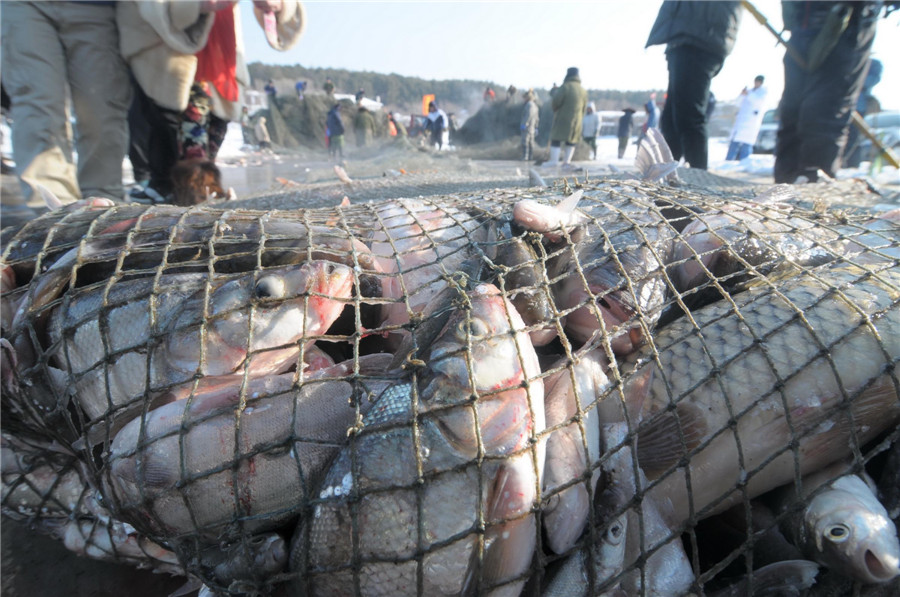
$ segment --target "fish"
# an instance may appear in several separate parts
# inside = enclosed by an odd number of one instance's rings
[[[446,278],[456,275],[463,268],[463,264],[479,251],[480,244],[488,240],[488,229],[479,217],[471,215],[460,209],[436,205],[420,199],[401,199],[377,205],[374,216],[379,225],[367,240],[370,250],[378,263],[382,285],[382,320],[379,328],[390,334],[409,322],[411,318],[422,312],[427,304],[447,285]]]
[[[556,324],[557,314],[553,312],[552,293],[546,273],[545,255],[541,255],[541,245],[526,238],[527,233],[517,234],[507,222],[501,228],[501,236],[498,240],[493,261],[497,270],[497,284],[507,295],[527,326],[535,328],[530,331],[531,342],[537,346],[547,345],[561,332]]]
[[[635,164],[641,174],[643,180],[654,182],[659,181],[676,182],[680,181],[676,170],[683,162],[676,161],[661,131],[654,127],[648,127],[646,135],[638,147]]]
[[[808,558],[865,584],[884,583],[900,576],[900,547],[896,527],[885,509],[876,497],[872,480],[858,474],[846,473],[846,463],[840,463],[802,477],[802,488],[788,487],[779,490],[776,500],[778,511],[786,514],[781,525],[786,534]]]
[[[544,456],[540,434],[544,427],[543,389],[537,357],[516,310],[493,285],[480,284],[472,290],[445,288],[427,308],[424,321],[440,319],[446,323],[425,335],[413,334],[403,344],[412,350],[399,359],[412,369],[380,396],[330,468],[320,488],[310,516],[300,521],[293,539],[290,568],[294,576],[290,594],[340,594],[358,591],[365,595],[393,595],[417,590],[424,593],[518,595],[529,573],[537,535],[534,514]]]
[[[627,422],[603,424],[603,443],[605,463],[601,465],[608,479],[603,493],[598,501],[598,514],[605,531],[600,540],[592,543],[592,561],[596,584],[607,590],[609,582],[618,580],[616,587],[627,595],[669,596],[685,594],[694,581],[693,569],[681,542],[680,533],[672,531],[664,516],[665,496],[648,495],[649,481],[636,460]],[[617,529],[615,536],[620,542],[611,541],[608,534]]]
[[[131,565],[141,569],[146,568],[158,573],[164,573],[176,576],[183,576],[185,571],[177,556],[173,551],[138,533],[129,525],[111,518],[103,519],[88,518],[66,519],[43,519],[37,523],[44,531],[61,540],[66,548],[77,555],[97,560]]]
[[[556,310],[565,315],[565,331],[576,343],[586,343],[599,334],[608,335],[613,351],[619,355],[629,354],[638,348],[655,325],[663,309],[669,290],[665,273],[675,233],[653,202],[630,195],[627,189],[620,193],[609,192],[609,198],[594,203],[589,212],[592,218],[582,225],[574,245],[568,245],[556,252],[548,266],[548,275],[553,283]]]
[[[836,226],[837,222],[820,217],[816,220],[802,214],[788,203],[796,195],[789,185],[775,185],[752,201],[729,200],[718,209],[708,209],[695,217],[684,229],[674,248],[669,270],[677,289],[683,293],[714,280],[723,280],[729,290],[736,292],[737,283],[745,278],[738,275],[748,273],[758,276],[766,276],[786,260],[796,265],[812,267],[834,261],[849,251],[849,240]]]
[[[547,544],[554,553],[561,554],[570,550],[582,534],[588,520],[591,498],[599,477],[600,468],[590,468],[600,457],[600,429],[597,400],[610,388],[607,374],[608,360],[602,349],[594,349],[577,358],[576,363],[548,375],[544,380],[544,405],[547,428],[553,430],[547,438],[547,456],[543,479],[543,497],[548,503],[542,507],[543,522]]]
[[[288,555],[288,547],[283,537],[273,531],[242,538],[223,548],[218,546],[204,550],[199,555],[199,566],[205,570],[212,570],[212,577],[224,588],[231,588],[235,582],[246,581],[264,583],[273,576],[283,571],[287,563]],[[189,550],[185,554],[191,554]]]
[[[350,299],[354,275],[349,267],[325,261],[314,261],[295,267],[276,268],[237,277],[186,274],[137,279],[69,292],[63,305],[51,317],[49,336],[52,356],[57,366],[68,374],[69,382],[58,394],[66,395],[71,387],[89,422],[110,420],[141,409],[145,396],[152,396],[201,376],[278,374],[299,363],[301,348],[314,342],[335,321]]]
[[[93,511],[86,509],[90,499],[90,490],[80,468],[80,461],[75,455],[54,451],[48,446],[35,446],[12,435],[4,430],[0,444],[2,463],[0,467],[0,505],[5,515],[18,520],[30,520],[40,518],[68,518],[74,515],[91,515]]]
[[[720,301],[692,312],[692,319],[680,319],[656,331],[651,345],[627,359],[632,368],[624,389],[627,416],[637,436],[638,462],[652,483],[645,496],[663,505],[663,516],[672,529],[680,529],[689,521],[705,518],[792,481],[797,473],[806,475],[844,457],[900,421],[900,402],[894,382],[900,357],[900,270],[893,268],[874,272],[847,264],[835,264],[752,286],[728,302]]]
[[[368,395],[384,388],[377,378],[369,378],[365,358],[360,358],[361,374],[352,378],[343,364],[336,365],[335,378],[323,372],[317,379],[298,384],[293,373],[244,381],[240,378],[211,381],[190,395],[154,409],[126,424],[113,438],[102,474],[103,492],[117,516],[150,536],[191,536],[210,545],[243,534],[270,531],[296,517],[314,493],[325,468],[346,441],[348,431],[372,405]],[[378,376],[384,369],[385,356],[373,354],[372,367]]]
[[[543,202],[528,198],[517,201],[513,208],[513,220],[524,228],[536,232],[550,236],[550,240],[558,240],[565,231],[570,231],[586,221],[586,215],[576,209],[584,193],[582,190],[578,190],[561,199],[556,205],[548,205]]]

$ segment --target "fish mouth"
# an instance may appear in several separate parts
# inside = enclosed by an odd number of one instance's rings
[[[866,549],[863,559],[865,568],[871,577],[871,582],[882,583],[891,580],[900,574],[900,561],[895,557],[887,556],[883,558],[878,557],[871,549]]]

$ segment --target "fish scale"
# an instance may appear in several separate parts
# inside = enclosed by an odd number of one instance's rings
[[[837,385],[829,355],[838,365],[845,360],[843,350],[850,352],[856,347],[888,367],[897,362],[896,336],[887,332],[873,342],[840,339],[843,332],[836,331],[831,335],[817,333],[821,322],[840,322],[844,331],[852,329],[863,311],[877,329],[898,327],[895,310],[896,294],[889,305],[884,299],[897,289],[896,256],[892,251],[899,244],[896,226],[878,229],[878,235],[870,239],[863,236],[866,227],[855,217],[845,218],[830,213],[813,214],[799,210],[771,215],[770,228],[779,234],[799,233],[805,237],[825,227],[832,229],[824,238],[835,239],[834,230],[845,235],[847,247],[858,241],[861,248],[843,257],[831,255],[839,266],[831,271],[845,272],[824,284],[814,282],[816,276],[829,275],[823,267],[802,275],[802,283],[775,269],[765,272],[768,278],[756,275],[751,276],[749,287],[730,285],[724,275],[717,281],[725,290],[724,297],[720,292],[712,305],[690,304],[691,317],[703,328],[699,331],[677,318],[657,327],[652,312],[635,314],[631,323],[642,321],[650,335],[643,338],[644,342],[652,342],[665,365],[668,388],[663,384],[661,372],[652,378],[650,398],[644,399],[645,411],[639,411],[644,420],[637,422],[641,465],[647,467],[657,485],[645,499],[653,502],[668,487],[680,508],[683,500],[694,499],[698,512],[707,496],[702,485],[707,482],[725,492],[745,479],[739,475],[733,478],[729,476],[738,467],[736,458],[722,466],[696,445],[698,441],[733,441],[728,403],[738,422],[737,429],[743,446],[751,449],[756,437],[774,438],[785,448],[792,438],[779,393],[758,392],[760,385],[770,389],[783,380],[788,391],[801,381],[810,390],[793,402],[787,413],[795,424],[795,434],[816,437],[831,427],[840,430],[842,423],[830,414],[837,406],[828,393]],[[347,495],[341,492],[339,500],[334,492],[357,488],[358,497],[373,514],[374,532],[356,544],[331,539],[346,532],[347,526],[334,526],[317,538],[319,552],[307,554],[316,565],[292,570],[293,575],[310,573],[313,579],[310,585],[318,591],[345,590],[352,594],[358,585],[363,594],[457,593],[470,571],[470,556],[483,557],[475,553],[478,543],[458,538],[445,527],[438,528],[428,522],[434,512],[454,519],[466,535],[485,513],[487,498],[478,491],[487,491],[483,476],[473,476],[471,467],[454,471],[465,480],[452,479],[449,470],[454,460],[472,466],[468,458],[443,454],[429,438],[437,437],[426,421],[433,420],[427,404],[419,403],[417,437],[411,428],[413,387],[408,384],[395,384],[375,406],[383,408],[378,415],[373,407],[363,425],[346,423],[353,433],[351,441],[356,447],[369,446],[374,450],[357,449],[358,460],[335,460],[332,464],[334,475],[328,483],[316,486],[307,505],[321,508],[322,515],[336,525],[346,522],[345,511],[328,511],[328,505],[343,500]],[[458,243],[466,250],[479,243],[484,253],[475,252],[481,257],[490,255],[487,248],[494,240],[484,240],[475,234],[476,227],[493,217],[500,217],[511,209],[514,202],[526,195],[544,201],[556,201],[560,191],[559,187],[544,191],[507,189],[433,198],[424,201],[428,209],[451,211],[464,221],[461,225],[449,224],[423,238],[405,232],[398,226],[404,217],[389,220],[385,234],[414,248],[406,255],[416,254],[416,246],[423,247],[424,266],[443,273],[457,273],[450,243]],[[700,191],[651,185],[630,181],[611,182],[575,182],[584,192],[583,203],[584,211],[595,214],[608,236],[624,239],[615,249],[623,264],[651,231],[638,212],[625,221],[616,214],[608,214],[603,209],[611,203],[627,215],[632,204],[636,209],[654,210],[649,201],[669,201],[678,205],[719,214],[725,202],[711,200]],[[379,211],[389,211],[390,206],[355,205],[345,209],[310,210],[281,216],[293,223],[324,224],[358,235],[359,240],[370,241],[372,233],[382,228],[372,215]],[[891,402],[858,401],[860,397],[868,398],[866,391],[856,392],[851,385],[846,394],[858,405],[863,405],[858,436],[852,445],[865,443],[880,425],[897,425]],[[652,453],[658,439],[657,426],[669,431],[679,438],[676,450],[682,450],[681,439],[682,435],[691,453],[693,484],[690,492],[683,485],[684,469],[673,469],[673,464]],[[364,249],[354,242],[334,243],[326,250],[343,263],[360,262],[359,271],[375,272],[371,260],[363,264]],[[241,239],[239,230],[228,239],[249,256],[230,260],[239,267],[252,266],[250,257],[255,257],[262,242],[251,236]],[[663,419],[660,414],[669,404],[669,388],[676,397],[686,393],[679,401],[682,410],[675,410],[684,424],[679,428],[657,424]],[[194,220],[199,226],[190,238],[205,238],[201,228],[213,222],[227,222],[232,216],[210,210],[211,216],[202,215]],[[292,230],[311,230],[310,226],[286,226],[280,229],[276,225],[269,228],[279,240],[290,245]],[[846,265],[846,261],[865,263],[887,282],[876,282]],[[246,231],[257,229],[253,223],[271,215],[244,211],[234,222],[244,221]],[[562,357],[562,367],[568,372],[569,347],[558,348],[557,343],[544,349],[547,356]],[[834,299],[838,306],[830,305],[831,297],[819,304],[832,281],[850,300]],[[613,365],[614,378],[624,377],[629,384],[639,385],[643,368],[633,372],[616,370]],[[35,250],[17,252],[17,272],[27,272],[28,260],[35,257]],[[836,341],[837,351],[825,351],[807,376],[802,371],[823,346],[829,347]],[[770,421],[769,426],[753,434],[741,425],[752,419]],[[811,445],[798,437],[800,457],[811,451],[821,459],[819,444]],[[402,461],[410,466],[408,470],[379,475],[378,470]],[[776,460],[775,465],[791,472],[786,478],[794,481],[793,458]],[[722,197],[749,213],[762,213],[760,208],[742,204],[723,192]],[[690,405],[699,406],[711,416],[705,420],[705,427],[694,423],[697,409],[691,409]],[[486,368],[496,368],[504,359],[487,357],[472,362],[476,365],[484,363]],[[842,434],[836,440],[833,434],[830,442],[849,452],[851,445]],[[384,450],[383,465],[367,460],[368,452]],[[506,458],[505,454],[495,453],[484,461],[482,471],[498,462],[497,457]],[[670,512],[669,519],[676,531],[681,523],[694,524],[687,516],[679,520]],[[399,300],[407,303],[410,294],[422,294],[422,289],[414,284]],[[199,253],[195,262],[204,272],[207,268],[209,256]],[[93,346],[94,352],[88,359],[106,359],[105,348]],[[576,430],[578,448],[582,446],[578,425],[568,424],[565,418],[558,425]],[[416,211],[407,204],[399,202],[394,206],[402,215]],[[602,259],[576,257],[584,266],[602,264]],[[602,389],[600,396],[605,400],[621,387],[616,380],[613,389]],[[345,471],[351,471],[353,466],[360,467],[363,474],[349,480]],[[369,520],[354,510],[359,530],[363,529]],[[871,373],[860,366],[858,371],[851,371],[867,382]],[[745,468],[748,475],[753,467],[752,453],[746,452]],[[293,472],[286,472],[283,487],[289,487],[296,479]],[[287,537],[294,529],[293,522],[277,529]],[[483,279],[491,279],[497,272],[488,266],[481,275]],[[188,429],[172,430],[172,437],[189,437]],[[726,505],[728,501],[718,505],[711,503],[703,517]],[[242,446],[227,458],[248,457]],[[700,392],[720,398],[692,401]],[[760,249],[759,242],[744,243],[747,251]],[[877,413],[882,419],[869,426],[870,413]],[[376,440],[372,438],[362,441],[374,430],[384,436]],[[586,471],[583,464],[574,469],[581,480]],[[377,497],[391,494],[396,499],[379,503]],[[433,488],[436,498],[425,498],[425,488]],[[816,347],[803,351],[794,350],[799,343]],[[318,241],[311,237],[306,243],[314,252]],[[198,534],[189,521],[186,525],[187,535]],[[478,218],[461,214],[468,209],[481,214]],[[59,256],[59,251],[47,253],[50,263]],[[407,529],[407,534],[399,533],[391,524],[400,521],[396,526]],[[841,384],[853,380],[841,370]],[[420,536],[425,539],[428,549],[418,548]],[[172,222],[185,212],[172,210]],[[440,238],[440,231],[452,232],[446,238],[447,244]],[[817,327],[815,335],[807,329],[807,321]],[[729,251],[743,250],[738,243],[725,249]],[[222,518],[225,525],[235,515],[226,513]],[[272,524],[278,524],[278,516],[266,515]],[[434,462],[442,462],[438,470],[427,469]],[[854,369],[858,362],[849,360],[845,368]],[[295,545],[303,540],[298,531],[294,533]],[[753,287],[759,281],[772,283],[767,287]],[[521,437],[541,436],[540,429]],[[765,471],[759,471],[748,478],[767,476]],[[747,224],[730,222],[730,226],[740,229]],[[143,251],[145,248],[127,247],[123,251]],[[413,359],[408,362],[415,368],[423,365]],[[147,254],[153,256],[158,249],[151,246]],[[749,188],[744,198],[748,198],[756,192]],[[344,442],[345,430],[340,429],[338,435]],[[147,208],[133,208],[132,213],[140,213]],[[546,264],[540,260],[538,269],[546,270]],[[539,270],[535,280],[546,280]],[[764,340],[759,345],[751,331]],[[421,322],[414,316],[411,329]],[[423,363],[427,366],[432,359],[425,355]],[[455,508],[458,502],[460,511],[447,509],[448,504]],[[777,255],[786,249],[777,248],[771,254]],[[877,315],[878,310],[889,310],[886,315]],[[821,413],[820,417],[810,418],[809,413]],[[10,238],[10,230],[4,230],[4,238]],[[778,292],[785,293],[786,300],[778,298]],[[596,460],[591,465],[596,468],[603,468]],[[732,301],[736,303],[740,315],[735,313]],[[729,401],[722,399],[723,386]],[[625,238],[629,231],[635,232],[632,238]],[[672,291],[675,286],[667,282],[668,290]],[[726,348],[717,347],[716,341],[723,343]],[[641,357],[653,354],[650,348]],[[531,458],[523,459],[532,468]],[[385,257],[394,258],[393,249]],[[865,247],[878,247],[877,253]],[[566,255],[575,256],[575,252],[567,250]],[[520,440],[508,445],[521,446]],[[72,293],[75,289],[65,289],[63,293]],[[462,494],[469,495],[468,501],[462,499]],[[155,239],[149,232],[144,238]],[[528,292],[527,285],[518,292]],[[600,408],[601,417],[608,410]],[[343,466],[345,474],[336,473]],[[437,238],[436,247],[429,243]],[[751,493],[762,489],[751,487]],[[96,230],[89,233],[89,237],[95,236]],[[220,493],[211,489],[211,496]],[[227,587],[217,587],[224,593]],[[668,469],[676,472],[667,476]],[[540,319],[532,325],[539,327]],[[595,346],[602,339],[594,339]],[[398,488],[388,485],[395,482]]]
[[[711,305],[692,314],[700,329],[685,321],[661,329],[654,341],[661,369],[651,364],[641,364],[652,348],[631,359],[641,372],[653,371],[646,397],[637,388],[631,397],[643,405],[639,416],[644,417],[637,429],[640,462],[651,478],[662,479],[649,495],[667,495],[672,505],[667,519],[676,526],[689,519],[689,511],[721,511],[742,498],[734,489],[748,473],[747,488],[750,497],[792,480],[795,475],[792,452],[776,456],[791,444],[790,424],[799,435],[798,455],[801,471],[810,471],[850,454],[851,445],[861,445],[900,421],[900,406],[891,380],[900,359],[900,271],[882,271],[877,279],[853,265],[816,270],[816,274],[789,279],[779,286],[777,294],[768,288],[752,288],[734,298],[737,310],[727,304]],[[854,425],[829,412],[844,401],[845,393],[855,418]],[[685,488],[683,468],[677,463],[684,453],[691,461],[692,491]],[[686,454],[677,438],[666,442],[662,431],[679,431],[689,436]],[[666,414],[671,403],[680,417],[676,423]],[[743,464],[739,465],[736,434],[740,441]],[[736,418],[735,432],[728,431],[731,416]]]

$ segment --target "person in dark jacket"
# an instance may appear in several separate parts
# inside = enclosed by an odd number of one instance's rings
[[[572,168],[571,162],[576,146],[582,135],[582,118],[587,106],[587,93],[581,84],[579,73],[577,67],[570,67],[567,71],[563,84],[552,96],[553,118],[550,137],[551,141],[550,158],[546,165],[556,168],[559,157],[562,143],[566,146],[563,162],[563,169]]]
[[[666,44],[666,56],[668,67],[668,82],[667,99],[661,117],[660,128],[676,160],[683,157],[692,168],[706,169],[708,162],[707,108],[711,81],[719,72],[734,46],[742,10],[740,2],[734,1],[711,2],[666,0],[661,7],[645,46]]]
[[[624,109],[623,113],[618,122],[618,128],[617,132],[618,140],[618,157],[619,159],[623,158],[629,140],[632,134],[633,126],[633,115],[636,111],[630,107]]]
[[[784,60],[785,84],[779,108],[779,123],[775,151],[774,177],[775,183],[794,183],[801,176],[812,182],[817,181],[819,169],[832,178],[840,165],[841,156],[848,137],[850,117],[864,82],[881,2],[782,2],[784,26],[791,34]]]
[[[354,119],[354,128],[358,147],[364,147],[368,145],[372,142],[375,132],[375,119],[371,112],[361,105],[358,105],[357,113]]]
[[[343,159],[344,134],[345,130],[340,114],[340,107],[339,103],[335,103],[329,111],[326,120],[326,127],[328,139],[328,144],[329,154],[332,159],[339,160]]]

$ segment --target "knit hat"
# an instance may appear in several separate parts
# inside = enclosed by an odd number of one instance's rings
[[[577,67],[569,67],[566,74],[566,78],[573,77],[578,77],[579,75],[579,71]]]

